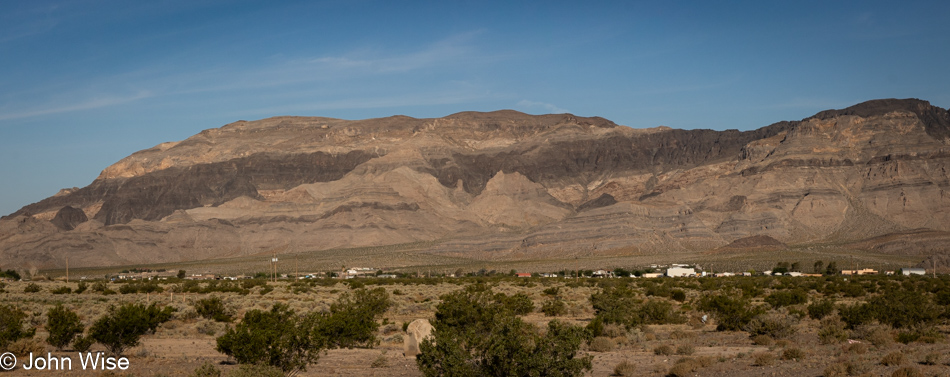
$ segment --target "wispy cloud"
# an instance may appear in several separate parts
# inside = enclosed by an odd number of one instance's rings
[[[105,96],[76,101],[74,102],[55,104],[51,103],[41,107],[37,108],[18,111],[6,112],[0,111],[0,120],[5,120],[25,118],[60,113],[93,109],[117,105],[144,99],[153,96],[147,91],[142,91],[126,96]]]
[[[259,93],[261,104],[295,111],[406,106],[461,102],[477,98],[486,98],[482,88],[453,84],[458,82],[420,81],[420,87],[386,87],[382,82],[399,82],[426,70],[450,72],[476,59],[492,59],[490,55],[480,53],[475,46],[480,30],[450,36],[411,51],[386,51],[363,48],[340,54],[305,58],[275,58],[247,66],[236,65],[206,66],[180,70],[176,61],[163,61],[109,76],[87,78],[86,83],[75,83],[62,93],[56,86],[29,95],[34,100],[25,100],[24,93],[7,93],[6,97],[17,100],[0,107],[0,120],[24,118],[113,106],[151,98],[186,98],[197,95],[231,98],[239,98],[251,92]],[[299,103],[301,98],[311,99],[307,104],[285,106],[280,103]],[[555,107],[548,111],[564,111]],[[393,93],[381,96],[380,91]],[[430,93],[443,93],[433,97]]]
[[[522,100],[516,104],[519,108],[534,112],[534,110],[540,110],[543,112],[557,114],[565,113],[569,113],[570,111],[549,103],[539,102],[526,100]]]

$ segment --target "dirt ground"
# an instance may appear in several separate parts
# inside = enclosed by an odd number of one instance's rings
[[[820,323],[805,316],[796,325],[797,331],[792,337],[757,346],[746,332],[717,332],[713,322],[645,326],[612,334],[613,350],[597,353],[584,346],[581,353],[593,355],[593,369],[588,376],[611,376],[620,362],[630,363],[638,376],[668,376],[676,364],[685,359],[702,365],[687,375],[706,376],[890,376],[900,368],[912,368],[927,376],[950,376],[950,345],[947,341],[948,327],[938,326],[942,336],[933,343],[913,342],[906,344],[895,342],[874,346],[863,340],[859,347],[847,341],[833,344],[821,344],[817,333]],[[222,334],[226,325],[188,316],[194,299],[205,296],[122,294],[105,296],[93,293],[53,295],[47,292],[63,283],[41,282],[41,293],[23,293],[24,282],[9,284],[0,296],[0,304],[14,305],[29,312],[32,325],[38,329],[35,338],[40,345],[45,338],[45,310],[60,301],[79,313],[86,325],[105,311],[109,304],[131,301],[163,300],[179,309],[174,319],[162,325],[155,334],[144,337],[140,345],[125,352],[131,368],[116,375],[151,376],[190,376],[201,364],[212,363],[225,375],[238,367],[215,350],[215,338]],[[394,302],[377,334],[382,343],[372,349],[331,349],[299,376],[421,376],[414,358],[402,356],[402,324],[417,318],[432,318],[440,295],[459,289],[459,285],[442,283],[435,285],[408,285],[398,284],[385,286]],[[275,302],[287,303],[298,311],[323,309],[347,287],[340,284],[327,287],[315,287],[307,293],[293,294],[282,285],[264,295],[255,292],[249,295],[219,294],[240,316],[248,310],[269,308]],[[503,282],[495,287],[495,291],[509,294],[527,292],[537,307],[548,298],[540,292],[550,286],[560,287],[560,294],[567,304],[567,312],[559,320],[584,325],[594,316],[588,297],[598,288],[582,286],[568,287],[562,281],[525,286]],[[100,371],[82,371],[76,352],[56,352],[44,345],[52,356],[73,358],[72,371],[0,371],[0,376],[96,376],[113,374]],[[527,322],[543,325],[553,318],[536,312],[524,317]],[[902,354],[901,362],[885,365],[881,362],[888,354]],[[800,358],[787,360],[782,357],[790,349],[801,350]],[[842,374],[825,373],[835,365]],[[103,350],[102,345],[94,345],[92,351]],[[665,346],[670,352],[657,352]]]

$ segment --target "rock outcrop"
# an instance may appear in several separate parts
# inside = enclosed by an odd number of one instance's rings
[[[281,117],[235,123],[136,153],[107,168],[88,187],[66,190],[0,219],[0,257],[8,263],[58,267],[69,254],[71,267],[164,262],[254,255],[292,242],[299,251],[427,241],[428,252],[498,259],[631,250],[635,252],[698,252],[717,249],[739,240],[772,240],[769,247],[819,242],[837,242],[856,249],[893,253],[946,252],[944,232],[950,232],[950,113],[923,100],[874,100],[841,110],[824,111],[800,121],[784,121],[752,131],[679,130],[667,128],[631,129],[597,117],[585,118],[568,114],[533,116],[511,111],[460,113],[437,119],[418,119],[401,116],[354,121],[325,118]]]

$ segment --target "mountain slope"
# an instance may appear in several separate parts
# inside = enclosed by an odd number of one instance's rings
[[[950,174],[950,113],[921,100],[888,100],[869,101],[846,109],[824,111],[801,121],[781,122],[750,132],[627,128],[601,118],[584,118],[567,114],[535,116],[509,111],[460,113],[437,119],[416,119],[402,116],[354,121],[325,118],[282,117],[234,123],[136,153],[105,169],[92,184],[33,203],[0,220],[0,254],[5,260],[44,267],[60,266],[68,254],[73,266],[164,262],[256,254],[292,243],[298,251],[436,240],[431,252],[491,254],[495,257],[568,254],[583,250],[637,250],[643,252],[688,252],[714,249],[749,236],[767,236],[788,244],[822,241],[853,242],[916,229],[950,232]]]

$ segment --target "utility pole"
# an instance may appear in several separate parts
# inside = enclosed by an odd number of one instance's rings
[[[70,282],[69,281],[69,270],[68,255],[66,258],[66,283]]]
[[[273,282],[277,283],[276,282],[277,270],[277,263],[278,259],[276,256],[276,248],[273,252],[272,262],[272,266]]]

